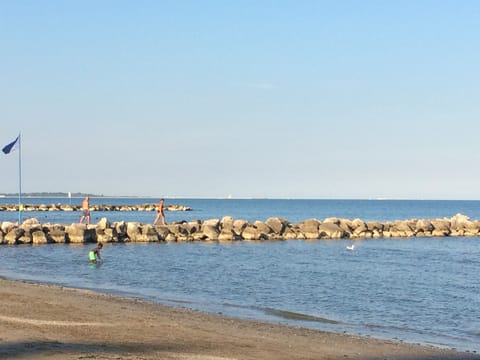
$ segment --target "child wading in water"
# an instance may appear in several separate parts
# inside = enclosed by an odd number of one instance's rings
[[[102,261],[101,254],[100,256],[100,251],[103,247],[103,243],[99,243],[95,248],[89,251],[89,257],[90,263],[97,263],[97,261]]]

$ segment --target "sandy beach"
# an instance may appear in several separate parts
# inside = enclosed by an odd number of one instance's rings
[[[415,359],[480,359],[478,354],[462,353],[450,350],[365,338],[260,322],[234,319],[180,308],[174,308],[134,299],[124,298],[79,289],[0,279],[0,330],[1,336],[0,359],[181,359],[204,360],[237,359]]]

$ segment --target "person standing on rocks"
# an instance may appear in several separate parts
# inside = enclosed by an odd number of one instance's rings
[[[82,223],[85,219],[88,226],[90,223],[90,216],[89,201],[89,197],[87,196],[83,199],[82,204],[82,215],[80,219],[80,223]]]
[[[159,220],[161,219],[161,223],[162,225],[166,225],[164,211],[164,200],[165,199],[161,198],[157,206],[157,215],[154,221],[154,225],[156,225]]]

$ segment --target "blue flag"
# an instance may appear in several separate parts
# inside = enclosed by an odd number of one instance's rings
[[[6,154],[9,154],[15,147],[19,140],[19,135],[14,141],[10,143],[3,147],[2,151]]]

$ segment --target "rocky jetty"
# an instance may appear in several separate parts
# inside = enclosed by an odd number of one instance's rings
[[[322,220],[310,219],[297,223],[291,223],[287,220],[279,218],[269,218],[265,222],[259,221],[250,222],[227,216],[221,219],[185,221],[156,226],[134,222],[109,222],[107,218],[103,218],[96,224],[87,225],[75,223],[70,225],[45,223],[41,225],[36,218],[28,219],[21,224],[9,222],[0,222],[0,244],[38,244],[57,243],[164,242],[213,241],[220,242],[281,240],[298,239],[302,240],[325,239],[334,239],[391,238],[466,236],[473,237],[480,236],[480,220],[471,221],[466,215],[458,214],[450,218],[436,219],[415,219],[385,222],[329,218]]]
[[[154,204],[142,204],[140,205],[90,205],[90,211],[156,211],[158,205]],[[22,204],[22,211],[28,212],[37,211],[81,211],[81,205],[57,204],[42,204],[38,205],[28,204]],[[172,205],[165,205],[163,210],[170,211],[192,211],[190,207],[182,205],[170,204]],[[18,211],[20,205],[16,204],[0,204],[0,211]]]

